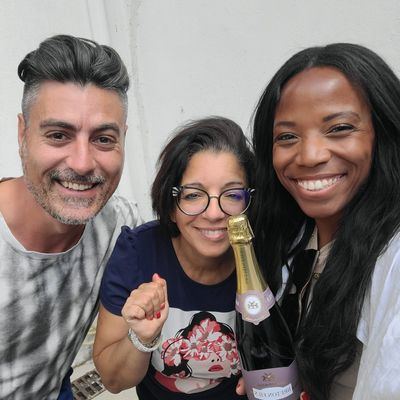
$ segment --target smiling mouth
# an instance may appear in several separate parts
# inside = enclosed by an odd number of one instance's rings
[[[339,175],[332,178],[327,178],[315,180],[296,180],[296,183],[301,187],[306,190],[311,191],[318,191],[323,190],[335,185],[344,175]]]
[[[85,191],[91,189],[97,185],[98,184],[86,184],[73,182],[65,181],[58,181],[64,188],[77,191]]]
[[[225,235],[227,231],[225,227],[224,229],[200,229],[200,232],[205,236],[209,238],[217,238],[221,236],[221,235]]]

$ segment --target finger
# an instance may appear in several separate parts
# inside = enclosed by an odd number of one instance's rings
[[[132,291],[130,296],[129,301],[141,307],[145,311],[147,318],[152,318],[161,308],[161,306],[164,302],[164,294],[163,285],[159,282],[149,282],[139,286],[136,290]]]
[[[153,290],[156,295],[157,293],[158,299],[160,304],[164,302],[165,293],[164,288],[166,285],[166,281],[163,279],[157,274],[153,274],[152,281],[146,284],[139,286],[148,289]]]
[[[309,400],[310,398],[308,394],[306,392],[302,392],[300,396],[300,400]]]
[[[165,307],[165,293],[164,288],[166,284],[165,280],[160,278],[156,278],[153,282],[154,283],[156,292],[154,293],[153,304],[153,314],[155,318],[160,318],[162,309],[166,308]]]
[[[239,395],[245,395],[246,393],[245,388],[244,381],[243,377],[240,377],[238,383],[236,387],[236,393]]]
[[[121,312],[122,315],[126,322],[131,322],[137,320],[142,320],[146,318],[146,314],[145,310],[138,305],[134,304],[128,304],[126,303],[123,308]]]

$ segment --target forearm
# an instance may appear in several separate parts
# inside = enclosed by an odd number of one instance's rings
[[[121,316],[113,314],[100,305],[99,315],[93,352],[93,359],[105,386],[110,392],[117,393],[125,389],[135,386],[142,381],[147,372],[152,351],[158,346],[158,339],[164,323],[168,315],[168,305],[165,281],[155,274],[151,282],[142,284],[130,294],[121,311]],[[131,331],[131,339],[127,337],[129,327]]]
[[[151,354],[138,351],[126,336],[121,340],[106,347],[102,351],[98,352],[94,349],[93,359],[96,367],[101,376],[103,384],[112,393],[117,393],[121,391],[135,386],[140,383],[146,374],[150,360]]]

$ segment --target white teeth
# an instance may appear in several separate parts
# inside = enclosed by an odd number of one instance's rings
[[[297,183],[303,188],[310,191],[317,191],[325,189],[335,184],[341,177],[342,176],[337,176],[337,177],[326,179],[310,181],[312,180],[303,180],[305,181],[298,180]]]
[[[220,235],[225,233],[227,231],[223,229],[219,229],[221,230],[201,230],[202,234],[209,237],[216,237]]]
[[[61,185],[65,187],[66,188],[78,191],[82,191],[87,190],[93,187],[93,185],[87,185],[70,182],[64,181],[60,181]]]

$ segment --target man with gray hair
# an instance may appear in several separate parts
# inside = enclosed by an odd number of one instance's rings
[[[104,269],[122,225],[136,226],[139,218],[136,206],[119,196],[113,195],[121,176],[123,166],[129,80],[125,66],[117,53],[111,48],[89,40],[60,34],[44,41],[24,58],[18,68],[19,77],[25,82],[22,104],[22,112],[18,117],[18,141],[24,176],[11,179],[3,179],[0,184],[0,373],[0,399],[73,399],[69,384],[62,386],[63,379],[69,383],[68,371],[97,312],[99,287]]]

